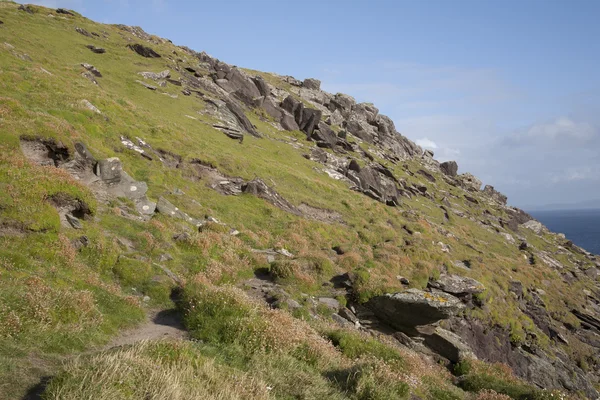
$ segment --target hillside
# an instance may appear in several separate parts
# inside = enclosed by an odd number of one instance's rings
[[[244,69],[146,33],[139,27],[99,24],[73,12],[0,1],[0,399],[503,399],[600,398],[600,259],[548,229],[521,210],[507,205],[506,197],[449,161],[441,164],[406,137],[373,104],[358,103],[348,94],[322,92],[319,81]]]

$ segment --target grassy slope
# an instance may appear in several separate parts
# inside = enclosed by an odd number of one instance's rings
[[[321,284],[335,273],[360,269],[365,278],[361,290],[363,297],[400,287],[396,275],[408,276],[413,286],[421,287],[445,265],[453,271],[453,260],[471,260],[473,267],[468,274],[486,284],[489,309],[478,316],[511,328],[517,341],[530,329],[545,337],[519,310],[506,292],[509,280],[519,279],[529,286],[543,287],[542,280],[552,283],[546,299],[560,319],[576,324],[567,308],[583,302],[582,287],[567,288],[555,273],[542,265],[530,266],[515,246],[471,220],[454,216],[446,223],[436,201],[408,198],[401,209],[392,209],[351,191],[318,170],[318,164],[302,158],[302,152],[279,140],[289,135],[278,132],[256,115],[249,115],[266,139],[247,137],[241,145],[201,121],[202,100],[184,96],[172,84],[153,93],[134,81],[143,79],[137,72],[169,70],[178,78],[168,57],[175,49],[185,65],[196,66],[194,59],[168,42],[150,45],[164,58],[146,60],[125,47],[129,43],[143,42],[117,27],[97,24],[82,17],[49,17],[51,10],[36,7],[34,16],[18,10],[14,3],[0,2],[2,42],[0,48],[0,216],[2,225],[15,227],[25,233],[0,237],[0,382],[19,382],[15,384],[0,384],[0,394],[13,399],[40,376],[54,370],[62,357],[105,342],[117,331],[143,318],[142,294],[151,296],[150,306],[166,306],[171,285],[148,260],[156,261],[166,251],[174,258],[166,264],[185,279],[220,284],[251,276],[253,270],[269,266],[250,252],[250,248],[284,247],[298,255],[296,273],[285,281],[291,294],[319,294]],[[216,231],[194,233],[187,243],[174,243],[170,236],[187,228],[159,214],[148,224],[123,219],[113,206],[125,207],[122,203],[96,205],[90,192],[59,170],[29,164],[19,150],[19,137],[23,135],[55,138],[71,148],[76,141],[84,141],[97,158],[118,156],[134,179],[148,181],[150,198],[164,195],[192,216],[211,215],[243,232],[238,239]],[[346,224],[327,224],[292,216],[252,196],[224,197],[201,183],[185,178],[188,171],[169,169],[157,160],[149,161],[121,147],[119,136],[141,137],[154,147],[181,155],[186,161],[196,157],[214,164],[225,174],[247,178],[261,177],[293,204],[304,203],[340,212]],[[66,192],[97,207],[94,219],[85,222],[83,232],[61,228],[57,214],[45,200],[56,192]],[[104,74],[97,86],[81,76],[80,62],[91,63]],[[451,192],[463,199],[461,190],[447,185],[439,176],[435,184],[425,183],[433,193]],[[92,245],[80,252],[74,251],[68,240],[83,234],[90,238]],[[414,182],[426,183],[420,175],[410,176],[401,166],[389,165],[398,177]],[[108,38],[88,38],[75,32],[76,25],[89,31],[108,33]],[[326,250],[337,244],[351,250],[337,259]],[[460,205],[474,215],[483,215],[483,208],[464,201]],[[103,112],[101,116],[81,107],[80,100],[87,99]],[[551,245],[523,232],[535,247],[553,249]],[[404,224],[423,234],[419,237],[411,236],[401,229]],[[93,54],[85,44],[106,48],[106,54]],[[452,246],[452,255],[441,252],[440,241]],[[125,249],[116,238],[130,240],[134,249]],[[166,195],[175,188],[183,189],[186,196]],[[437,225],[454,234],[452,239],[441,234]],[[408,164],[413,173],[420,168],[416,161]],[[179,95],[177,99],[162,95],[160,91]],[[275,76],[267,76],[270,83],[280,82]],[[17,57],[26,52],[32,61]],[[467,244],[482,249],[476,254]]]

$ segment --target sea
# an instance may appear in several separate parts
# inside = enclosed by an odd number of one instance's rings
[[[538,220],[552,231],[558,233],[564,233],[568,240],[594,254],[600,255],[600,209],[586,209],[584,210],[564,210],[542,211],[528,211],[528,213]]]

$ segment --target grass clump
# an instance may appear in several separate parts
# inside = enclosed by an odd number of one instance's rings
[[[466,360],[459,363],[455,366],[455,374],[459,376],[459,386],[466,391],[477,393],[484,392],[486,396],[499,395],[503,395],[511,399],[520,400],[540,400],[556,398],[563,398],[561,393],[557,391],[551,391],[541,390],[516,378],[510,368],[502,364],[488,364],[474,360]]]
[[[130,399],[142,399],[189,400],[201,398],[209,400],[225,399],[240,400],[259,400],[271,398],[266,384],[246,373],[218,364],[214,359],[204,356],[189,342],[144,342],[114,351],[105,352],[91,357],[78,358],[68,364],[65,371],[52,380],[45,392],[44,400],[75,400],[91,398],[101,400]]]

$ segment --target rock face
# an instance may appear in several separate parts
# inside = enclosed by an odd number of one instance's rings
[[[429,287],[457,296],[482,293],[485,289],[484,285],[474,279],[451,274],[441,274],[439,279],[428,282]]]
[[[454,161],[448,161],[440,164],[440,168],[443,173],[451,177],[455,177],[457,176],[458,168],[458,164]]]
[[[304,80],[302,84],[302,87],[309,89],[316,90],[320,90],[321,81],[313,78],[308,78]]]
[[[139,44],[130,44],[126,46],[138,54],[144,57],[149,58],[160,58],[161,56],[152,49],[143,45]]]
[[[534,220],[530,220],[520,225],[522,228],[529,229],[533,231],[537,234],[539,235],[544,231],[548,229],[538,221]]]
[[[458,181],[460,185],[461,186],[467,190],[474,191],[478,191],[481,189],[482,181],[477,178],[471,174],[469,173],[465,173],[458,176]]]
[[[416,289],[409,289],[404,292],[379,296],[372,298],[368,303],[368,307],[374,312],[377,317],[391,326],[400,330],[409,331],[419,326],[432,324],[441,320],[450,318],[465,307],[459,299],[449,294],[438,291],[427,292]]]
[[[503,205],[507,205],[507,196],[506,196],[499,192],[495,190],[493,186],[489,185],[486,185],[483,190],[482,192],[489,197],[495,201]]]

